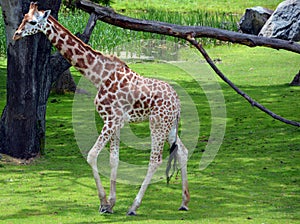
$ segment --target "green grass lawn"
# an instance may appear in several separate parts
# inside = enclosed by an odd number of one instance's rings
[[[286,125],[269,117],[251,106],[231,89],[220,81],[226,105],[226,133],[221,147],[212,163],[204,170],[199,170],[199,163],[208,140],[211,129],[211,113],[205,90],[190,75],[172,64],[155,62],[130,63],[130,67],[145,76],[166,79],[185,90],[193,100],[200,119],[200,134],[188,164],[189,183],[191,198],[188,212],[177,211],[181,201],[181,188],[179,179],[174,178],[168,187],[164,180],[154,183],[149,187],[136,217],[126,217],[126,212],[138,191],[139,186],[121,183],[117,184],[117,202],[114,215],[99,215],[98,210],[99,204],[96,189],[90,168],[81,154],[75,138],[72,123],[72,110],[73,94],[67,94],[62,96],[51,94],[47,111],[47,137],[45,155],[29,165],[14,165],[10,162],[0,162],[0,223],[176,223],[300,223],[300,198],[299,183],[300,155],[299,128]],[[299,69],[299,56],[292,53],[263,48],[251,48],[229,45],[207,49],[213,59],[218,59],[218,65],[230,79],[251,96],[275,112],[290,119],[300,121],[299,110],[299,88],[287,85]],[[122,144],[120,158],[124,162],[141,165],[147,164],[149,152],[127,147],[126,144]],[[0,68],[0,111],[5,104],[5,62],[1,59]],[[146,124],[131,127],[137,135],[147,135]],[[189,50],[181,52],[182,59],[198,58]],[[103,176],[103,183],[109,190],[109,179]],[[76,80],[80,79],[79,73],[74,72]],[[182,98],[183,107],[185,107],[185,98]],[[134,177],[137,173],[129,173]],[[94,97],[90,97],[91,103]]]

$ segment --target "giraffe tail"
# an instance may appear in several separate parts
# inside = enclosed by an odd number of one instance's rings
[[[167,179],[167,183],[168,185],[170,181],[174,174],[177,169],[176,162],[177,164],[177,152],[178,146],[175,141],[170,148],[170,155],[167,163],[166,174]],[[170,175],[170,171],[172,167],[172,172]]]
[[[171,132],[169,135],[169,142],[173,142],[170,148],[170,155],[167,163],[166,174],[167,179],[167,183],[168,185],[177,168],[176,163],[177,165],[177,152],[178,148],[177,141],[178,127],[180,114],[178,114],[171,130]],[[172,167],[172,172],[173,173],[169,174],[171,169]]]

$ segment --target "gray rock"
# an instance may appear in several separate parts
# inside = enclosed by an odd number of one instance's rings
[[[239,23],[239,29],[244,33],[258,35],[258,34],[270,16],[272,15],[273,11],[259,6],[255,6],[257,7],[247,8],[245,12]]]
[[[261,30],[259,34],[260,36],[277,38],[282,39],[296,41],[300,41],[300,0],[287,0],[280,3],[272,15],[268,20]]]
[[[296,75],[292,81],[289,85],[294,86],[300,86],[300,70]]]

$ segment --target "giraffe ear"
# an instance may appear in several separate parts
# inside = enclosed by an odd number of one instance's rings
[[[43,12],[45,13],[44,14],[42,20],[47,20],[51,13],[51,10],[47,10]]]

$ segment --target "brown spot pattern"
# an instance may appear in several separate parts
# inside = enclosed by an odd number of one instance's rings
[[[116,82],[112,84],[109,90],[110,92],[115,93],[117,91],[118,87],[118,83]]]
[[[95,57],[90,53],[89,52],[86,56],[86,58],[88,62],[89,65],[92,65],[95,59]]]
[[[103,65],[100,63],[95,63],[97,64],[93,67],[92,71],[96,73],[96,74],[100,74],[103,68]]]
[[[65,53],[64,52],[64,57],[69,58],[71,58],[73,55],[72,49],[67,49]]]
[[[62,39],[65,39],[66,35],[66,33],[61,33],[60,36]]]
[[[46,31],[46,35],[49,36],[50,36],[50,35],[52,32],[50,29]]]
[[[61,50],[63,45],[64,45],[64,43],[60,38],[57,42],[56,47],[59,49],[57,50]]]
[[[77,48],[74,49],[76,55],[83,56],[85,54]]]
[[[111,63],[106,63],[105,65],[105,69],[110,71],[111,70],[115,67],[115,65]]]
[[[78,61],[77,62],[75,66],[80,68],[84,68],[85,69],[89,67],[85,64],[85,62],[84,58],[80,58],[76,60]]]
[[[70,37],[68,37],[66,44],[69,46],[75,46],[76,44],[76,42]]]
[[[78,49],[84,52],[87,50],[83,47],[83,46],[79,44],[78,47]]]
[[[55,44],[57,39],[56,40],[56,36],[55,36],[51,39],[51,43],[54,44]]]

